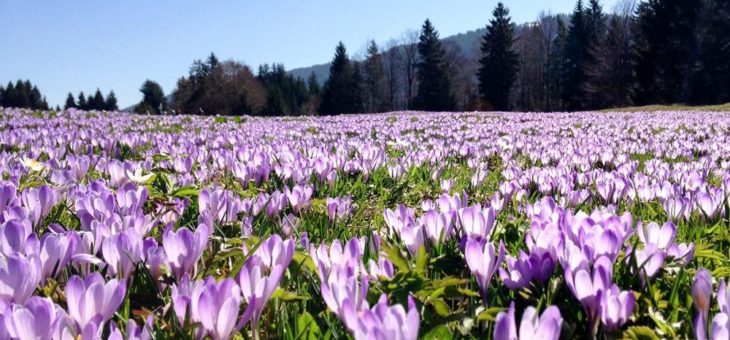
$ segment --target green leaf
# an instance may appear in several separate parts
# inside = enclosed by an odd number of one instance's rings
[[[321,331],[319,327],[313,317],[309,313],[305,311],[300,316],[297,321],[297,326],[299,333],[296,337],[296,339],[303,339],[307,340],[314,339],[321,339]]]
[[[466,284],[470,281],[467,279],[460,278],[446,277],[448,278],[438,280],[434,280],[432,283],[433,287],[437,289],[439,288],[460,285]]]
[[[198,196],[200,191],[200,190],[192,186],[185,186],[187,187],[183,187],[179,188],[172,192],[172,196],[177,197],[189,197]]]
[[[420,246],[418,250],[416,258],[416,263],[415,270],[418,272],[424,272],[427,264],[428,262],[428,256],[426,252],[426,250],[424,246]]]
[[[623,334],[623,339],[640,340],[658,340],[658,338],[655,331],[648,327],[644,326],[632,326],[627,329]]]
[[[410,267],[406,258],[402,254],[399,248],[395,247],[385,244],[383,244],[382,248],[386,253],[390,261],[401,271],[410,271]]]
[[[483,311],[477,316],[477,320],[482,321],[493,321],[496,319],[496,315],[501,312],[506,310],[506,308],[498,307],[492,307]]]
[[[441,299],[431,299],[427,301],[430,304],[434,307],[435,312],[440,316],[445,317],[449,316],[451,313],[451,311],[448,305]]]
[[[422,337],[425,340],[435,340],[452,339],[452,334],[448,327],[446,325],[442,325],[433,329]]]
[[[281,299],[281,300],[286,302],[295,301],[304,301],[309,299],[309,297],[297,295],[297,294],[292,292],[286,291],[280,287],[272,294],[271,299],[276,298]]]

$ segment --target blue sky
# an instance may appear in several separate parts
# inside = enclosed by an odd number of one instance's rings
[[[254,0],[198,0],[126,0],[122,1],[84,0],[0,0],[0,23],[3,48],[0,52],[0,83],[7,84],[8,80],[29,79],[40,88],[52,105],[62,105],[68,92],[92,92],[99,88],[105,94],[114,89],[121,108],[140,101],[139,87],[146,78],[158,81],[167,93],[173,90],[177,79],[186,74],[193,59],[202,59],[212,51],[222,59],[240,60],[253,67],[265,62],[283,62],[288,69],[329,61],[338,41],[343,40],[351,55],[362,54],[367,40],[373,39],[382,44],[409,29],[417,29],[425,18],[430,18],[443,37],[485,26],[497,1],[397,0],[350,1],[346,0]],[[568,12],[574,7],[575,0],[505,0],[516,23],[534,20],[540,11]],[[609,11],[617,0],[603,0],[604,10]]]

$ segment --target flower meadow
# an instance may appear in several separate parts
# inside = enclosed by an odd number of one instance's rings
[[[730,114],[694,112],[580,113],[403,113],[293,118],[148,116],[82,111],[44,112],[4,109],[0,113],[0,334],[1,339],[262,339],[462,339],[684,338],[729,339],[730,329],[729,251]]]

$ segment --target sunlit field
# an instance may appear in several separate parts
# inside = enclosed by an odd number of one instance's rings
[[[291,118],[152,116],[83,111],[43,112],[6,109],[0,112],[0,339],[84,338],[145,339],[155,338],[408,339],[488,338],[515,339],[629,338],[633,339],[709,337],[727,339],[730,316],[729,276],[730,114],[716,112],[548,113],[401,113]]]

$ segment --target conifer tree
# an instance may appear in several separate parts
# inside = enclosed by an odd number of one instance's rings
[[[564,67],[565,77],[561,86],[562,92],[561,97],[564,103],[564,108],[570,111],[575,111],[587,108],[585,97],[585,83],[587,79],[586,70],[586,65],[589,60],[590,42],[590,31],[586,17],[588,12],[584,9],[583,0],[578,0],[570,19],[570,27],[567,34],[564,56]]]
[[[106,105],[106,102],[104,97],[100,90],[99,91],[98,87],[92,99],[92,103],[86,103],[94,110],[104,110]]]
[[[693,102],[698,103],[717,104],[730,102],[730,56],[730,1],[724,0],[708,0],[705,11],[706,15],[706,21],[700,35],[700,65],[693,89]]]
[[[143,94],[143,98],[139,104],[135,107],[134,111],[137,113],[146,113],[159,114],[167,108],[167,103],[164,92],[159,84],[151,80],[146,80],[139,91]],[[212,54],[211,57],[215,58]]]
[[[117,101],[114,91],[110,91],[106,98],[105,105],[105,110],[110,111],[114,111],[118,110]]]
[[[322,101],[319,110],[320,114],[329,115],[347,113],[356,113],[362,110],[362,101],[359,87],[356,81],[354,67],[347,54],[344,44],[341,41],[337,46],[333,59],[330,65],[330,75],[324,86],[322,96]]]
[[[419,38],[418,49],[420,59],[417,65],[417,70],[418,90],[414,102],[414,108],[425,111],[448,111],[453,109],[455,105],[455,100],[451,90],[451,85],[445,62],[445,52],[440,42],[438,32],[427,18],[422,27]]]
[[[514,34],[514,27],[509,16],[509,11],[500,1],[492,13],[494,18],[491,19],[481,45],[480,67],[478,72],[479,86],[479,91],[484,102],[488,104],[493,110],[504,111],[509,110],[510,91],[519,67],[518,56],[513,50]]]
[[[386,87],[386,77],[382,54],[379,50],[377,45],[374,40],[371,40],[368,46],[366,58],[363,64],[363,82],[365,105],[365,112],[384,112],[388,110]]]
[[[77,102],[78,108],[82,110],[86,110],[88,109],[87,105],[87,101],[83,91],[79,93]]]
[[[67,110],[71,108],[77,108],[76,103],[73,95],[69,92],[65,102],[64,109]]]

